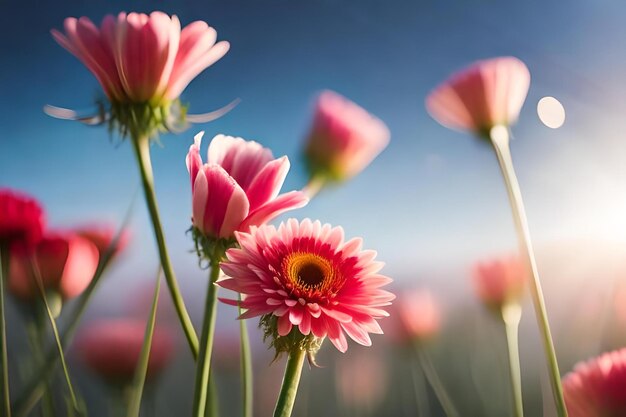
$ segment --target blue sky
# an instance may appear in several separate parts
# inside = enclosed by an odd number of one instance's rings
[[[299,154],[310,120],[311,102],[317,91],[328,88],[346,95],[385,121],[393,134],[389,147],[365,172],[342,187],[326,191],[293,216],[317,218],[345,228],[348,236],[364,236],[366,247],[379,250],[379,258],[387,262],[386,273],[401,282],[427,282],[440,274],[447,277],[437,285],[466,286],[462,273],[474,258],[514,250],[516,243],[509,208],[495,159],[490,149],[466,135],[443,128],[426,114],[423,103],[426,94],[451,72],[477,59],[511,54],[524,60],[532,72],[531,90],[514,134],[513,153],[526,202],[532,232],[538,247],[556,242],[590,239],[626,242],[626,145],[623,141],[626,82],[624,3],[616,0],[599,3],[580,0],[568,2],[533,0],[521,2],[481,0],[317,1],[110,1],[3,2],[0,78],[0,185],[26,190],[44,201],[52,226],[69,227],[99,220],[121,221],[139,181],[130,146],[107,133],[106,128],[91,128],[46,117],[41,110],[46,103],[88,110],[99,92],[96,80],[80,63],[53,41],[48,30],[62,27],[63,17],[86,15],[98,22],[107,12],[161,10],[178,15],[183,24],[202,19],[217,29],[219,38],[231,41],[231,52],[192,82],[182,97],[196,114],[214,109],[238,97],[243,102],[225,118],[178,135],[165,135],[153,152],[157,189],[167,237],[182,286],[190,293],[205,282],[205,272],[197,270],[189,235],[190,195],[184,159],[195,132],[206,129],[205,139],[221,133],[257,140],[293,162],[284,190],[302,187],[306,180]],[[133,245],[103,289],[104,298],[128,283],[151,279],[158,261],[144,205],[140,199],[132,224]],[[554,131],[540,125],[535,109],[537,101],[545,95],[555,96],[564,103],[568,117],[563,128]]]

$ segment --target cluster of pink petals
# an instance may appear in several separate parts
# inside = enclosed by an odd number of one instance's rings
[[[8,288],[11,293],[26,302],[38,298],[40,293],[37,284],[37,273],[45,289],[55,291],[64,299],[74,298],[82,293],[91,282],[99,262],[99,253],[97,247],[88,240],[72,232],[50,232],[36,245],[32,254],[19,247],[14,247],[11,254]]]
[[[305,153],[314,175],[320,173],[329,175],[331,179],[344,180],[354,176],[363,170],[389,143],[390,133],[386,125],[379,119],[375,117],[359,106],[346,98],[332,91],[324,91],[319,96],[316,102],[313,123],[306,146]]]
[[[491,306],[500,307],[510,302],[518,302],[522,296],[526,284],[528,280],[528,276],[526,268],[519,258],[515,256],[508,256],[477,263],[473,266],[472,273],[472,279],[477,296],[484,303]]]
[[[193,79],[201,72],[224,56],[230,47],[227,41],[216,42],[217,32],[202,21],[193,22],[182,29],[180,22],[176,16],[169,16],[162,12],[156,11],[149,14],[120,12],[117,16],[106,15],[98,28],[88,17],[74,18],[66,18],[64,22],[64,33],[52,29],[52,35],[58,43],[78,58],[95,75],[110,100],[118,102],[157,102],[176,99]]]
[[[222,270],[230,277],[218,281],[219,286],[241,293],[244,300],[239,304],[247,310],[240,318],[247,318],[270,314],[278,317],[277,330],[280,336],[288,335],[295,325],[303,335],[313,334],[317,338],[328,337],[339,351],[345,352],[348,346],[344,332],[361,345],[370,346],[371,340],[368,333],[383,334],[377,320],[389,315],[383,307],[390,305],[395,296],[389,292],[380,288],[391,282],[391,278],[378,274],[383,264],[374,260],[377,252],[369,250],[361,250],[362,240],[357,238],[344,242],[343,229],[307,219],[299,222],[293,218],[277,227],[266,225],[252,229],[250,233],[235,233],[241,247],[227,250],[227,261],[222,264]],[[322,280],[308,283],[301,280],[306,270],[310,271],[316,261],[326,269]],[[238,302],[223,300],[232,303]]]
[[[4,188],[6,189],[0,189],[0,245],[5,244],[20,244],[30,246],[41,239],[45,225],[44,214],[43,210],[38,202],[31,197],[16,191]]]
[[[399,295],[395,303],[396,310],[403,332],[407,339],[419,339],[421,340],[430,338],[439,332],[441,325],[441,308],[435,297],[430,291],[423,289],[411,289],[413,290],[404,291]]]
[[[108,382],[128,382],[132,381],[140,356],[145,334],[146,322],[136,319],[123,318],[104,320],[94,322],[83,328],[77,338],[76,348],[84,362],[95,372]],[[174,352],[174,341],[173,336],[166,328],[156,327],[154,331],[148,366],[148,377],[154,377],[167,366]]]
[[[431,116],[441,124],[452,129],[471,131],[482,135],[496,125],[508,126],[516,122],[528,92],[530,81],[530,72],[524,63],[515,57],[499,57],[495,58],[479,61],[456,73],[432,91],[426,99],[426,107]]]
[[[278,195],[290,167],[289,159],[285,156],[275,160],[270,150],[253,141],[221,135],[215,136],[208,147],[208,162],[204,165],[199,153],[203,131],[195,136],[194,144],[190,147],[186,162],[190,176],[192,189],[193,225],[206,236],[217,238],[232,238],[235,231],[248,231],[250,227],[264,224],[282,213],[305,206],[309,199],[301,192],[294,191]]]
[[[563,392],[569,417],[619,417],[626,416],[626,348],[616,351],[604,354],[587,362],[578,364],[573,371],[563,378]]]

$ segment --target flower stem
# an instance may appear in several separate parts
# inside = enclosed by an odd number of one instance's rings
[[[242,389],[243,397],[243,417],[253,417],[253,377],[251,352],[249,338],[245,319],[239,319],[240,331],[240,345]],[[239,306],[239,314],[242,315],[242,310]],[[241,294],[239,297],[241,302]]]
[[[430,414],[430,408],[426,386],[424,379],[424,373],[421,367],[420,367],[415,364],[411,364],[411,374],[415,397],[416,404],[418,413],[417,412],[418,417],[428,417]]]
[[[496,153],[506,187],[518,236],[520,248],[531,273],[532,277],[530,288],[538,325],[543,343],[544,351],[546,357],[553,396],[558,416],[567,417],[567,412],[564,400],[559,369],[549,324],[542,289],[530,237],[529,229],[519,185],[514,169],[509,144],[510,135],[507,129],[497,125],[491,132],[490,139]]]
[[[6,417],[11,417],[11,410],[9,386],[8,361],[7,348],[6,328],[4,298],[5,279],[8,278],[9,266],[9,249],[7,244],[0,243],[0,364],[2,376],[1,382],[2,390],[2,404],[0,408]]]
[[[158,248],[161,263],[169,290],[182,327],[194,358],[198,357],[198,339],[191,320],[185,306],[168,253],[164,235],[160,219],[154,185],[153,175],[150,156],[150,142],[148,136],[138,136],[131,139],[140,171],[144,194],[152,223]]]
[[[517,303],[507,303],[502,308],[502,318],[504,323],[507,343],[510,375],[513,400],[514,412],[515,417],[523,417],[523,405],[522,386],[519,353],[518,330],[522,311],[521,306]]]
[[[217,308],[217,296],[218,288],[215,283],[220,275],[219,260],[212,260],[210,278],[208,285],[200,346],[200,350],[197,363],[193,410],[193,417],[204,417],[207,404],[207,399],[209,387],[210,369]]]
[[[459,414],[454,405],[438,375],[430,359],[424,350],[422,346],[416,345],[416,352],[418,361],[429,384],[433,390],[446,415],[449,417],[459,417]]]
[[[295,348],[289,353],[281,388],[274,412],[273,417],[290,417],[293,409],[300,379],[304,360],[306,356],[306,351],[303,349]]]
[[[139,417],[141,408],[142,397],[149,365],[149,361],[155,327],[161,280],[161,267],[157,274],[157,280],[154,292],[149,318],[147,323],[138,364],[134,376],[132,385],[130,389],[128,405],[126,417]]]

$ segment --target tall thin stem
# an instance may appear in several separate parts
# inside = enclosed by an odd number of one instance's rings
[[[449,417],[459,417],[459,414],[438,375],[430,359],[424,350],[423,346],[417,345],[415,349],[418,361],[429,384],[433,390],[446,415]]]
[[[217,294],[218,288],[215,283],[218,278],[220,273],[219,260],[212,260],[210,278],[208,285],[200,346],[200,350],[197,363],[193,409],[193,417],[204,417],[207,404],[207,399],[209,387],[210,369],[217,308]]]
[[[523,405],[522,388],[521,373],[519,353],[518,330],[522,311],[521,306],[517,303],[507,303],[502,308],[502,317],[505,327],[505,331],[508,350],[507,348],[509,363],[509,371],[511,385],[514,411],[515,417],[523,417]]]
[[[242,389],[243,399],[243,417],[253,417],[253,376],[251,352],[248,332],[245,319],[240,319],[240,345]],[[242,310],[239,306],[239,314],[242,315]],[[241,301],[241,295],[239,297]]]
[[[290,417],[293,409],[300,379],[303,365],[306,355],[306,351],[302,349],[296,348],[289,353],[281,388],[274,412],[274,417]]]
[[[4,296],[5,281],[8,276],[9,268],[9,249],[7,244],[0,243],[0,364],[1,368],[2,402],[1,409],[6,417],[11,417],[11,410],[9,384],[8,362],[6,329]]]
[[[326,179],[320,175],[313,175],[310,179],[306,186],[302,190],[310,200],[314,197],[319,193],[326,183]]]
[[[492,129],[490,136],[493,147],[496,153],[502,174],[505,182],[508,195],[518,236],[520,249],[532,276],[530,286],[536,317],[542,340],[556,409],[559,417],[567,417],[567,412],[564,400],[558,364],[549,324],[542,290],[537,267],[531,242],[529,229],[519,184],[515,173],[509,145],[510,134],[507,129],[501,126],[497,126]]]
[[[158,208],[149,149],[150,144],[149,137],[136,137],[131,139],[140,171],[144,194],[152,223],[161,263],[169,290],[182,327],[194,358],[198,357],[198,339],[191,320],[185,306],[169,256],[162,227]]]

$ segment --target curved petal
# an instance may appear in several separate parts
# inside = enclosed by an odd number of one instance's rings
[[[250,204],[250,210],[253,211],[267,202],[276,198],[280,191],[290,167],[289,159],[284,156],[266,164],[258,174],[254,178],[246,191]]]
[[[249,230],[251,226],[258,226],[266,223],[281,214],[287,211],[303,207],[308,203],[309,199],[305,194],[299,191],[292,191],[281,195],[277,198],[258,208],[253,212],[248,215],[239,228],[240,231],[245,231]]]
[[[194,139],[194,143],[190,147],[188,153],[186,157],[186,165],[190,176],[192,191],[193,192],[194,188],[195,180],[198,173],[202,167],[203,163],[199,151],[200,147],[202,138],[204,134],[204,130],[195,135]]]

